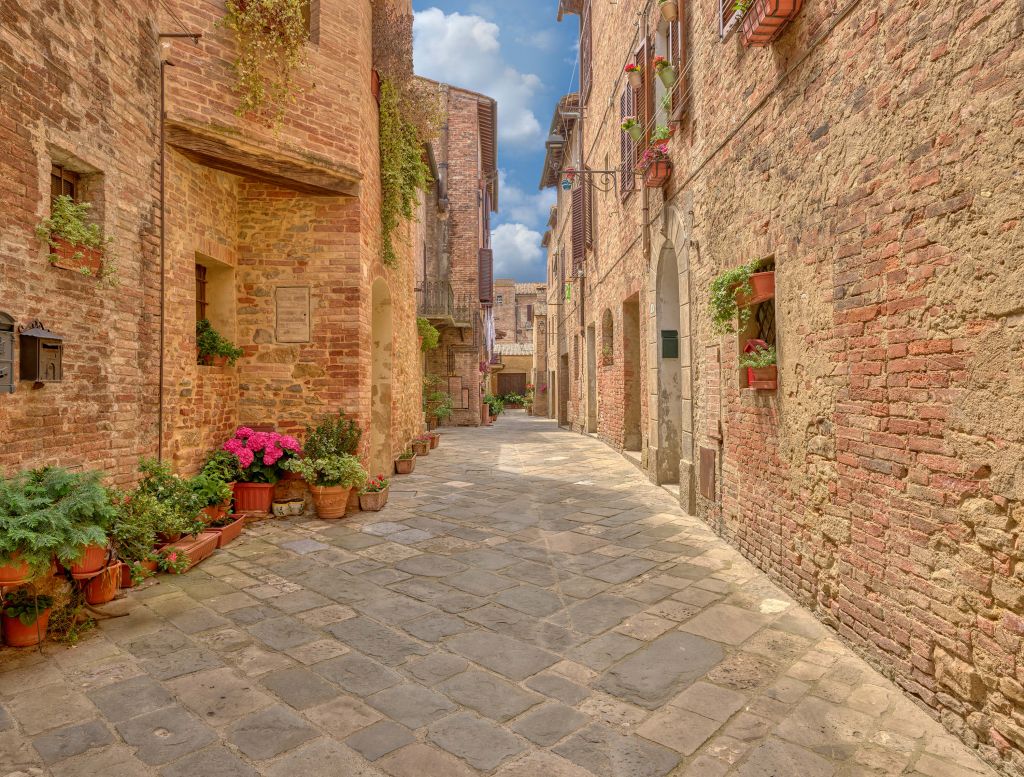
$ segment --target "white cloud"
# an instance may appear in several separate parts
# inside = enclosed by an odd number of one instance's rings
[[[494,266],[495,277],[511,277],[523,280],[543,281],[545,274],[545,250],[541,244],[542,234],[520,223],[505,223],[492,230],[492,247],[494,255]]]
[[[550,51],[554,49],[558,41],[555,31],[549,28],[544,28],[532,31],[528,34],[522,34],[516,37],[516,42],[522,45],[545,51]]]
[[[543,138],[541,125],[530,106],[542,83],[537,75],[520,72],[507,64],[501,56],[500,27],[478,15],[468,15],[455,12],[448,14],[437,8],[431,8],[414,14],[414,62],[416,72],[425,77],[459,86],[491,96],[498,101],[499,139],[508,145],[525,147],[535,144]]]
[[[557,191],[553,188],[544,189],[533,194],[528,193],[507,181],[505,170],[499,170],[499,185],[501,209],[501,217],[512,221],[521,222],[532,227],[539,227],[547,222],[551,207],[557,203]]]

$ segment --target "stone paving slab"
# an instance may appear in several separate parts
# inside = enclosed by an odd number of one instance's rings
[[[240,539],[182,577],[162,577],[126,595],[130,616],[106,621],[78,646],[0,652],[0,777],[194,777],[470,777],[888,777],[993,777],[987,766],[702,523],[681,513],[672,495],[650,484],[628,461],[597,441],[513,411],[489,429],[446,429],[441,446],[419,461],[415,475],[396,478],[386,510],[326,522],[307,516],[251,524]]]

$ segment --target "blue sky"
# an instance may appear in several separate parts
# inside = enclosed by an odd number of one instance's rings
[[[554,190],[538,191],[545,141],[554,105],[563,94],[575,90],[578,76],[576,67],[578,18],[568,15],[562,23],[556,22],[557,0],[414,0],[414,47],[416,72],[424,76],[481,92],[498,99],[499,128],[500,210],[492,226],[496,276],[525,281],[545,280],[545,253],[540,244],[549,208],[555,200]]]

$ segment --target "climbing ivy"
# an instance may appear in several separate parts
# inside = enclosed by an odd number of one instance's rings
[[[401,222],[413,220],[418,191],[425,190],[431,181],[429,169],[423,158],[423,145],[416,127],[404,118],[400,106],[399,92],[389,80],[381,83],[380,98],[380,163],[382,194],[381,199],[381,226],[383,263],[395,267],[399,258],[394,246],[395,233]]]

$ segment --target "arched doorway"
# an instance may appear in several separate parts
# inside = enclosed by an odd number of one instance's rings
[[[667,244],[661,251],[655,290],[656,298],[656,327],[658,442],[656,462],[656,476],[658,484],[674,484],[679,482],[680,442],[682,427],[682,399],[680,317],[679,276],[675,251]]]
[[[372,474],[383,473],[390,474],[392,467],[391,429],[392,423],[392,366],[393,344],[392,303],[390,292],[384,280],[378,278],[372,286],[371,333],[372,365],[371,370],[371,397],[369,462]]]

